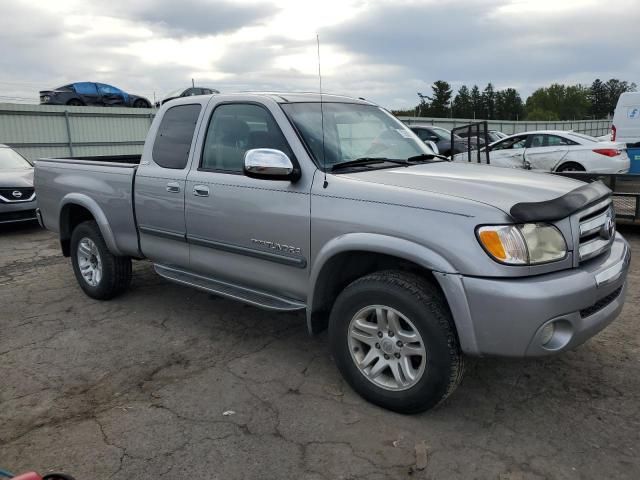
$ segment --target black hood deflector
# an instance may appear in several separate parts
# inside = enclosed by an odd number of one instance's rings
[[[510,210],[510,214],[516,222],[529,222],[552,221],[563,219],[576,212],[590,205],[611,195],[611,190],[600,181],[596,181],[579,187],[558,198],[540,202],[527,202],[515,204]]]

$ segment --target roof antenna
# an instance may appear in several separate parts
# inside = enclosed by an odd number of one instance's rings
[[[316,35],[317,41],[317,46],[318,68],[319,82],[320,100],[321,120],[322,142],[322,162],[324,174],[324,178],[323,187],[326,189],[328,185],[326,169],[325,141],[324,126],[323,102],[322,85],[321,67],[320,56],[320,49],[319,34]]]

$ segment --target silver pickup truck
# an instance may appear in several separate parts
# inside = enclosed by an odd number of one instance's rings
[[[300,94],[229,94],[186,98],[164,104],[149,131],[141,158],[41,159],[34,168],[40,220],[44,227],[59,233],[63,255],[70,257],[78,282],[87,295],[104,301],[126,290],[131,278],[131,260],[150,259],[157,273],[169,280],[272,310],[305,311],[309,332],[316,333],[328,328],[330,345],[336,364],[349,384],[367,400],[395,411],[416,412],[433,407],[447,397],[461,381],[464,356],[538,357],[565,351],[579,345],[613,321],[623,307],[630,254],[627,242],[616,232],[610,191],[600,182],[588,184],[552,175],[444,161],[387,111],[366,101],[330,95]]]

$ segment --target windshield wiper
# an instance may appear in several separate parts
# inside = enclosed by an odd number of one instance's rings
[[[421,154],[407,158],[407,162],[411,162],[428,161],[435,162],[450,161],[450,158],[437,154]],[[437,158],[439,160],[434,160]]]
[[[339,169],[361,166],[373,165],[377,164],[388,163],[403,165],[407,166],[409,163],[407,160],[393,159],[382,157],[362,157],[357,159],[346,161],[335,164],[331,167],[331,171],[341,170]]]

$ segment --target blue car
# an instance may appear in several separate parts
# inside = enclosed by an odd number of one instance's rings
[[[151,104],[147,98],[127,93],[116,87],[107,84],[90,82],[78,82],[59,87],[53,90],[40,91],[40,104],[53,105],[86,106],[115,106],[139,108],[151,108]]]

